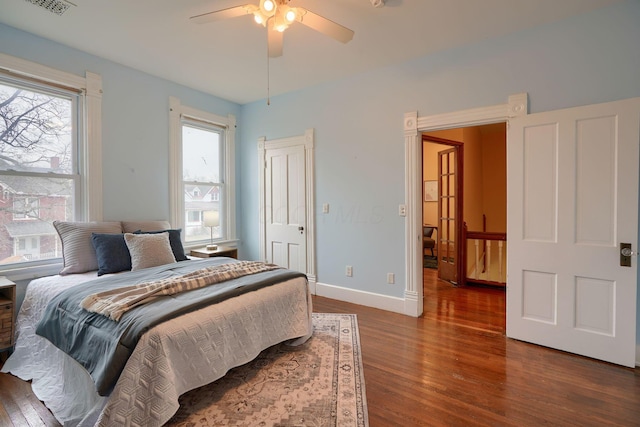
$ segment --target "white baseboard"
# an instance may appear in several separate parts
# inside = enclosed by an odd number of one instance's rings
[[[378,294],[357,290],[316,282],[315,287],[316,295],[329,298],[347,302],[403,314],[405,310],[405,302],[403,298],[394,297]]]
[[[636,359],[635,363],[636,367],[640,367],[640,344],[637,344],[636,349]]]

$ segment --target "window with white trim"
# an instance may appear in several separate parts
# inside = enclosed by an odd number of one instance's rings
[[[0,192],[0,271],[25,272],[32,267],[59,263],[62,249],[58,236],[52,224],[54,220],[77,221],[101,218],[101,213],[92,201],[102,197],[101,192],[88,196],[90,189],[102,184],[88,173],[92,168],[88,159],[89,139],[99,148],[100,138],[85,132],[88,122],[99,129],[101,77],[87,72],[87,78],[66,73],[0,53]],[[90,97],[93,107],[88,107]],[[93,215],[89,214],[90,209],[94,209]]]
[[[224,200],[214,196],[224,192],[225,185],[223,160],[224,154],[225,128],[185,117],[182,120],[182,172],[184,191],[185,224],[184,237],[186,243],[201,241],[207,238],[218,240],[226,238],[221,222],[225,218],[220,213],[225,211]],[[213,216],[219,220],[214,223],[205,223],[205,212],[214,212]]]
[[[171,98],[171,183],[172,192],[171,197],[172,223],[183,230],[182,236],[186,246],[195,247],[210,243],[223,243],[235,240],[235,224],[234,169],[233,165],[234,151],[235,119],[232,115],[225,117],[183,106],[177,98]]]

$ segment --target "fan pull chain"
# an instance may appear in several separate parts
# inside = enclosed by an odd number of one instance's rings
[[[267,47],[267,104],[269,107],[270,103],[270,63],[269,50]]]

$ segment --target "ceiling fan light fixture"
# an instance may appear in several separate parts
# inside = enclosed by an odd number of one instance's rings
[[[267,28],[268,58],[276,58],[282,56],[283,44],[283,33],[295,20],[309,28],[343,43],[349,42],[354,36],[354,31],[302,7],[289,7],[289,0],[260,0],[257,2],[213,11],[190,17],[191,22],[202,24],[245,15],[253,15],[254,21]]]
[[[297,9],[295,8],[288,8],[285,13],[285,20],[290,23],[291,23],[295,21],[298,15]]]
[[[260,3],[260,9],[265,16],[270,17],[274,15],[276,11],[276,4],[274,0],[261,0]]]
[[[258,24],[265,26],[268,19],[260,10],[256,10],[258,11],[253,12],[254,16],[254,21]]]
[[[262,12],[259,6],[251,4],[249,4],[244,6],[246,13],[254,16],[254,21],[258,24],[262,24],[260,25],[266,26],[266,22],[268,18]]]

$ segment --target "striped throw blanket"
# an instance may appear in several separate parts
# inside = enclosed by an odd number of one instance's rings
[[[177,294],[178,293],[200,288],[240,277],[281,268],[277,265],[254,261],[241,261],[236,263],[231,263],[199,269],[187,274],[151,282],[141,283],[112,290],[89,295],[83,299],[80,305],[86,310],[103,315],[118,322],[123,314],[134,307],[144,304],[157,297]]]

